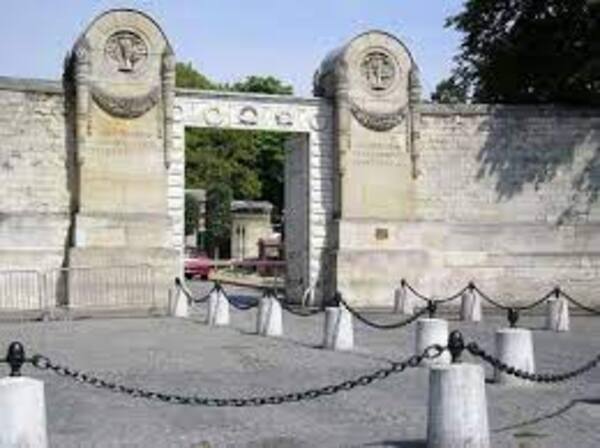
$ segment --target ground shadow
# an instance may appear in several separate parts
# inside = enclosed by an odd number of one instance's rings
[[[503,426],[492,430],[495,433],[500,433],[517,429],[547,421],[560,416],[568,412],[579,404],[583,404],[600,405],[600,398],[596,398],[592,399],[575,399],[553,411],[519,422]]]
[[[363,445],[369,447],[378,447],[401,448],[424,448],[428,445],[425,440],[408,440],[402,441],[382,440],[384,441],[375,442]]]

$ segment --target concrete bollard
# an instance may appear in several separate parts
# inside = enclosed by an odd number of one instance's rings
[[[210,325],[221,326],[229,325],[230,320],[229,303],[224,294],[221,290],[215,289],[210,294],[208,302],[208,311],[206,324]]]
[[[427,347],[436,344],[446,347],[448,340],[448,323],[446,320],[435,318],[421,318],[417,320],[415,344],[415,354],[422,354]],[[432,360],[423,360],[423,365],[438,364],[448,364],[450,361],[450,355],[448,351],[446,351],[440,356]]]
[[[334,350],[351,350],[354,344],[352,315],[343,305],[339,307],[326,307],[324,338],[323,344],[324,348]]]
[[[34,379],[23,377],[8,377],[0,379],[0,447],[5,448],[46,448],[48,444],[46,422],[46,414],[43,382]]]
[[[406,286],[401,286],[396,288],[394,292],[394,312],[403,314],[408,315],[413,315],[414,311],[415,305],[413,297],[409,295]]]
[[[185,294],[181,291],[180,287],[169,288],[169,300],[171,307],[171,315],[174,317],[187,318],[189,315],[189,309],[188,300]]]
[[[481,306],[481,300],[480,296],[470,289],[467,289],[462,295],[461,299],[460,318],[462,321],[473,322],[480,322],[482,317]]]
[[[283,333],[282,318],[282,311],[280,303],[274,297],[264,297],[260,299],[257,314],[257,334],[264,336],[281,336]]]
[[[489,428],[485,387],[485,379],[483,366],[466,363],[457,363],[448,365],[435,365],[430,367],[427,436],[427,448],[490,448]]]
[[[550,299],[547,303],[547,310],[546,329],[559,332],[568,332],[570,327],[569,309],[568,302],[563,298],[559,298],[557,299]]]
[[[505,328],[497,330],[495,336],[496,356],[499,360],[508,365],[520,370],[531,373],[535,373],[535,367],[532,335],[530,330],[519,328]],[[533,384],[528,381],[500,371],[495,369],[494,375],[496,383],[520,386]]]

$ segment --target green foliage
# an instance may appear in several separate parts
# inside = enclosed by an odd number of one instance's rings
[[[272,132],[211,129],[186,129],[186,188],[202,188],[208,190],[216,185],[225,184],[230,186],[233,197],[237,199],[246,199],[267,200],[275,206],[275,213],[281,212],[283,206],[284,156],[285,134]],[[177,64],[176,81],[178,87],[184,87],[258,93],[287,95],[292,94],[292,87],[273,77],[249,76],[245,80],[229,85],[221,85],[212,82],[198,72],[189,64]]]
[[[231,229],[231,210],[232,192],[230,186],[224,183],[216,183],[208,189],[206,199],[206,240],[209,254],[218,258],[221,256],[228,256],[228,245]]]
[[[219,87],[210,81],[210,80],[193,68],[192,63],[176,63],[176,87],[209,90],[217,89]]]
[[[264,77],[258,76],[249,76],[244,81],[236,83],[226,89],[229,90],[239,92],[246,92],[270,94],[290,95],[294,92],[290,85],[284,84],[279,80],[271,76]]]
[[[461,49],[453,75],[456,85],[470,94],[474,101],[497,103],[546,103],[550,102],[600,104],[600,26],[598,6],[592,6],[590,0],[467,0],[461,13],[448,19],[447,26],[464,33]]]
[[[197,231],[200,210],[198,202],[194,196],[190,194],[185,194],[185,235],[195,235]]]
[[[454,77],[450,77],[450,78],[443,80],[436,86],[436,90],[431,95],[431,101],[438,103],[447,103],[451,104],[458,103],[465,103],[467,100],[467,92],[465,86],[458,83]]]

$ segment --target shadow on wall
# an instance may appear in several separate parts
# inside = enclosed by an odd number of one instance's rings
[[[495,108],[488,119],[478,127],[480,132],[488,135],[477,159],[480,164],[477,180],[493,176],[497,179],[496,188],[499,200],[509,200],[522,193],[530,185],[537,193],[543,185],[560,179],[563,175],[568,175],[563,182],[570,183],[569,199],[561,198],[562,210],[558,211],[555,218],[558,225],[588,220],[593,206],[597,201],[600,191],[600,111],[571,110],[548,107],[504,107],[500,106]],[[556,190],[562,196],[565,190]]]

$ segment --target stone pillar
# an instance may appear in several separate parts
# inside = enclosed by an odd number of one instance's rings
[[[48,444],[44,390],[44,385],[42,381],[24,377],[8,377],[0,379],[0,448],[46,448]]]
[[[327,307],[326,310],[325,320],[324,339],[323,344],[324,348],[334,350],[351,350],[354,344],[353,331],[352,316],[348,310],[343,306],[338,307]]]
[[[230,322],[230,312],[229,303],[223,292],[220,290],[215,290],[210,293],[208,303],[207,324],[217,326],[227,326]]]
[[[283,335],[282,314],[281,304],[274,297],[264,297],[260,299],[257,314],[257,334],[264,336],[271,336],[275,337]]]
[[[460,317],[462,321],[475,322],[481,322],[481,300],[480,296],[470,289],[467,289],[463,294],[461,298],[461,302]]]
[[[415,302],[413,296],[409,295],[406,287],[402,285],[394,290],[394,312],[403,314],[408,315],[414,315]]]
[[[417,320],[415,343],[415,354],[422,354],[427,347],[437,344],[441,346],[446,346],[448,341],[448,323],[446,320],[435,318],[421,318]],[[436,364],[446,364],[450,362],[450,355],[448,351],[445,351],[442,355],[432,360],[423,360],[423,365]]]
[[[531,373],[535,373],[535,368],[533,344],[532,335],[530,330],[519,328],[505,328],[497,330],[495,337],[496,349],[496,357],[506,364],[520,370]],[[502,384],[520,386],[532,385],[530,381],[524,380],[495,369],[495,381]]]
[[[189,316],[189,308],[188,299],[186,295],[182,293],[180,287],[175,286],[169,289],[170,302],[171,308],[171,314],[173,317],[186,318]]]
[[[568,332],[570,327],[569,308],[568,302],[563,298],[559,298],[557,299],[550,299],[547,303],[547,311],[546,328],[549,330],[559,332]]]
[[[489,448],[490,444],[485,385],[484,369],[481,365],[459,363],[455,364],[432,366],[430,371],[427,434],[427,448]]]
[[[315,94],[331,99],[334,106],[334,167],[337,173],[334,198],[337,247],[335,265],[336,289],[351,297],[368,298],[369,305],[389,306],[390,287],[400,271],[406,270],[402,264],[406,258],[399,239],[407,222],[413,218],[415,203],[415,173],[416,156],[413,150],[413,142],[417,137],[418,114],[413,114],[418,102],[418,76],[415,63],[406,46],[391,34],[371,30],[358,36],[324,60],[315,77]]]
[[[68,305],[72,307],[119,308],[168,309],[168,292],[180,270],[180,254],[174,239],[168,204],[183,200],[183,188],[177,198],[168,187],[168,169],[173,138],[173,122],[175,61],[172,49],[163,32],[153,19],[138,11],[127,9],[115,9],[97,17],[77,40],[66,67],[67,92],[75,92],[67,98],[74,103],[75,137],[73,150],[79,162],[72,176],[73,210],[70,246],[68,250]],[[145,277],[144,269],[150,269],[153,275]]]

